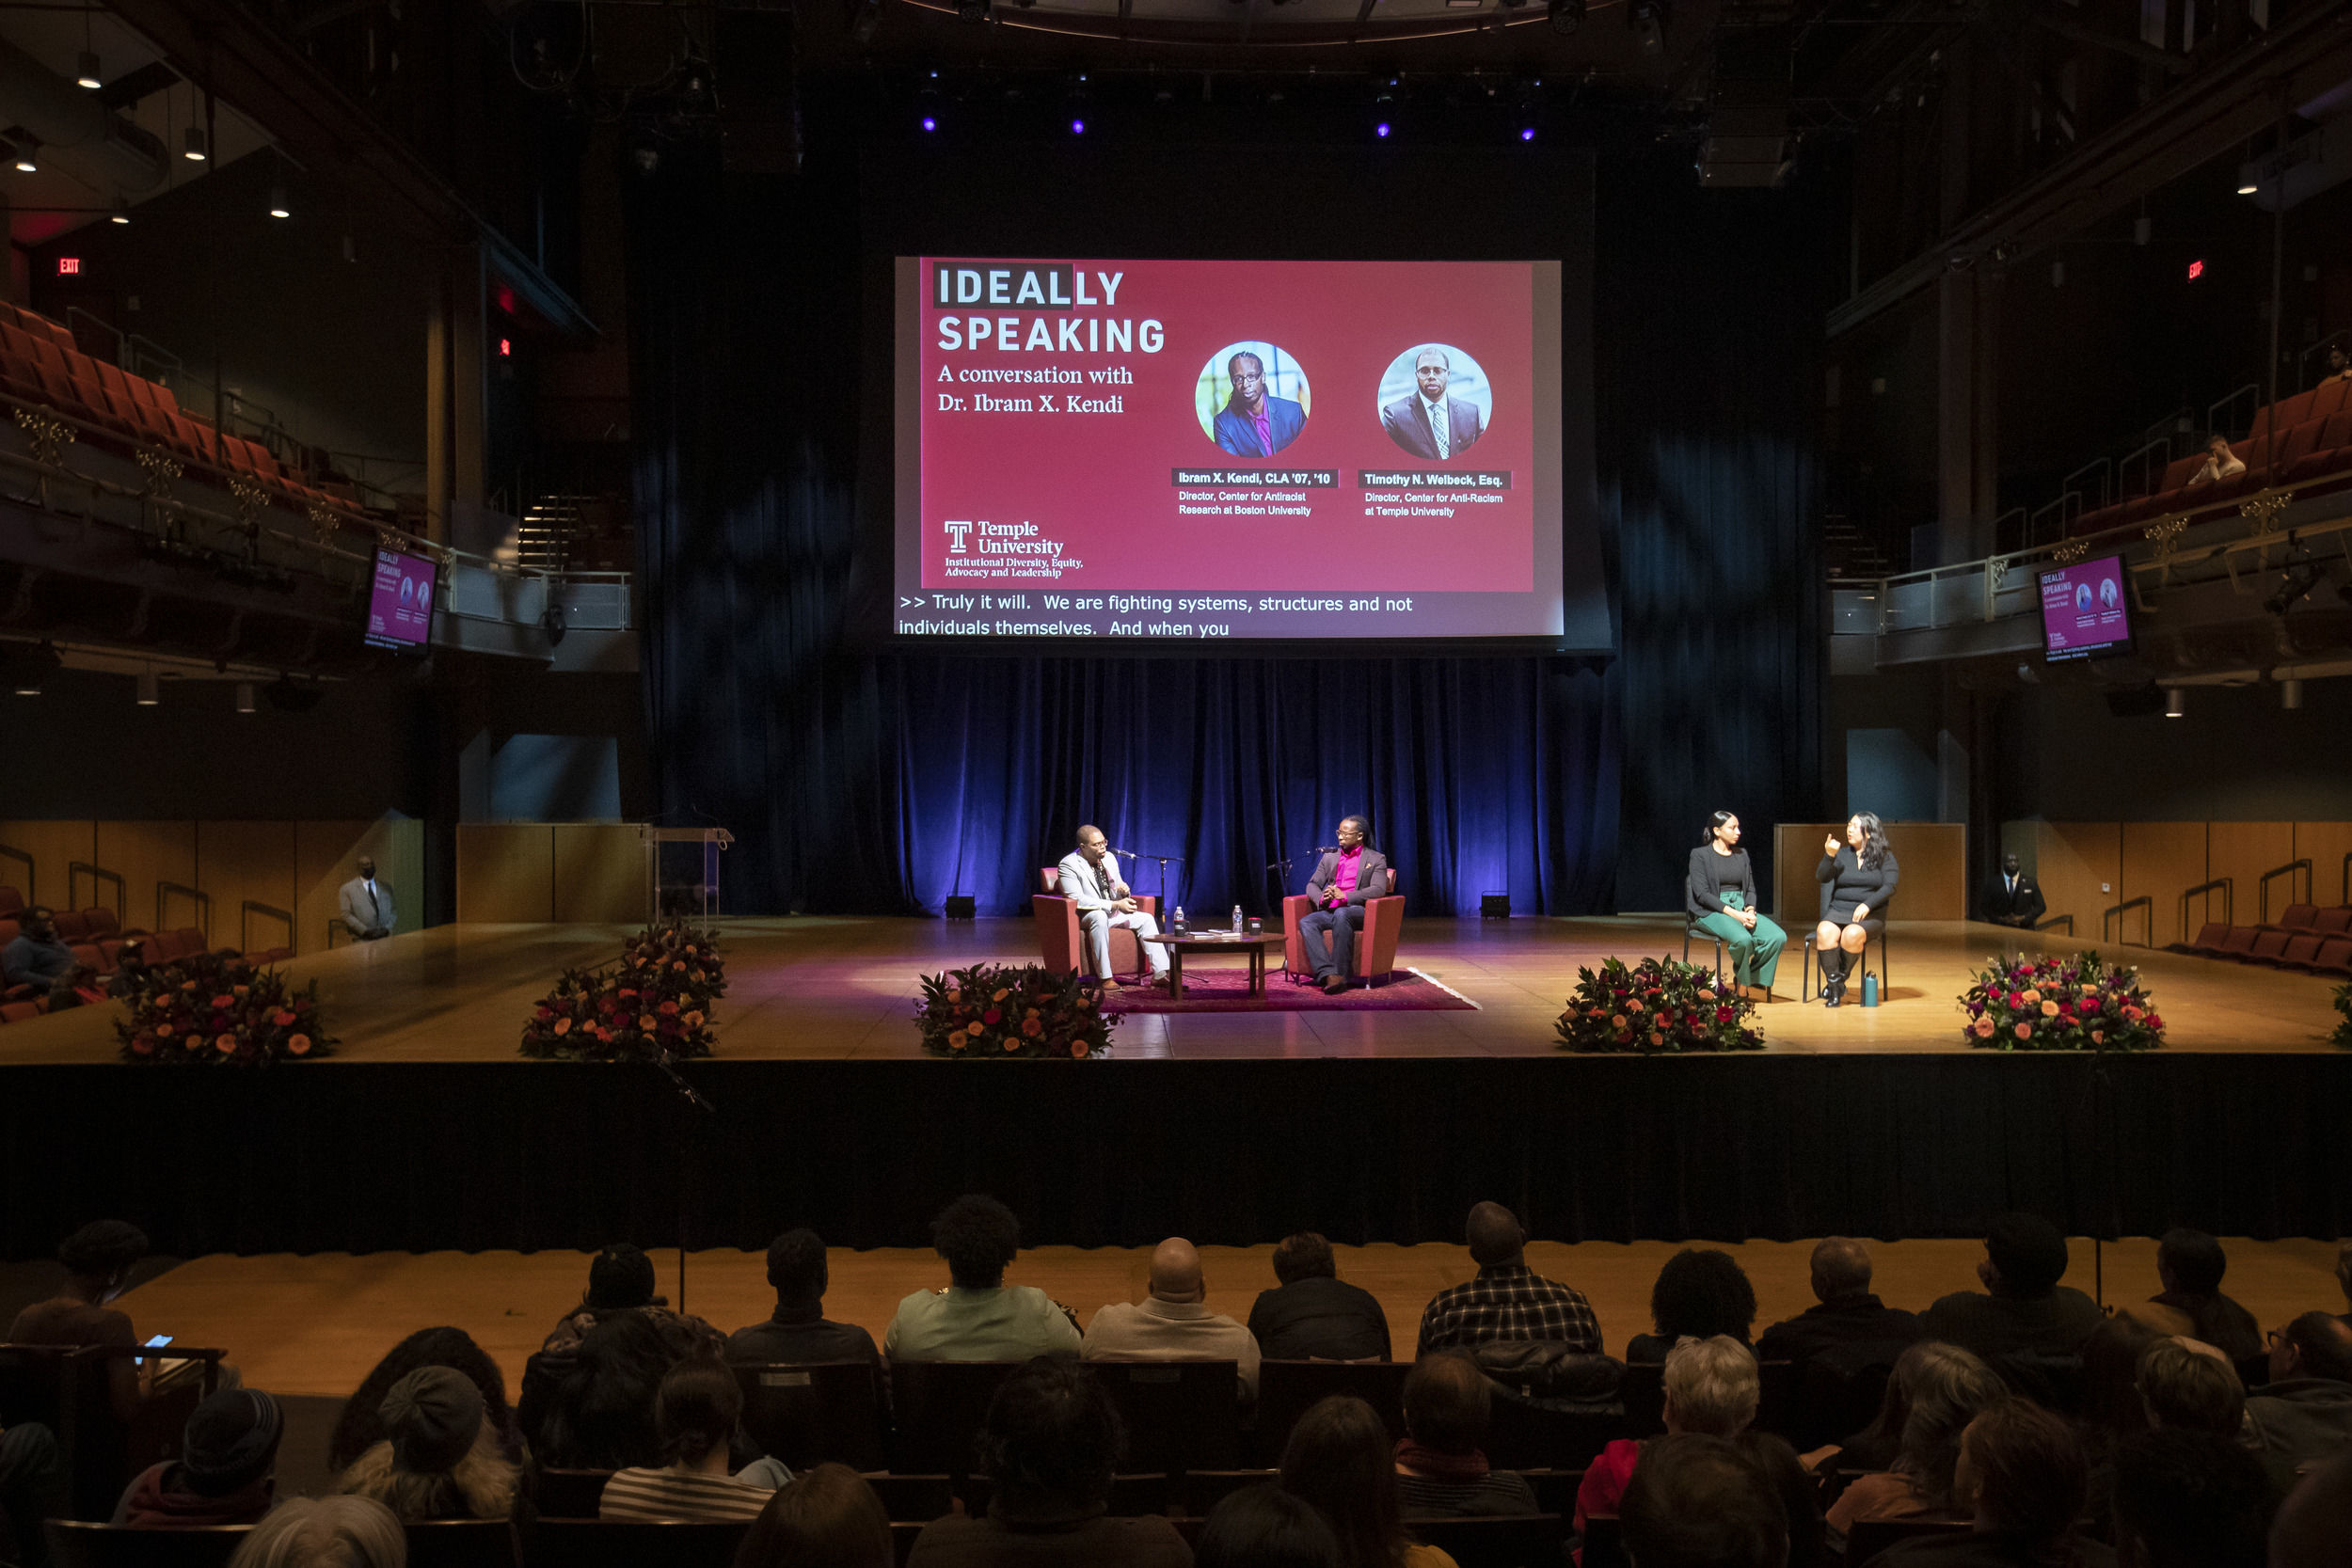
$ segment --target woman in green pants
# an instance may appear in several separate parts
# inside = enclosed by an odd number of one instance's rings
[[[1739,819],[1727,811],[1713,812],[1705,843],[1692,851],[1686,897],[1691,923],[1723,939],[1729,950],[1731,977],[1754,1000],[1769,1002],[1778,959],[1787,939],[1781,927],[1756,911],[1756,886],[1748,853],[1738,847],[1740,832]]]

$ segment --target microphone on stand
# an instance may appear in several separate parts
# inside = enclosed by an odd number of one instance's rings
[[[1321,853],[1339,853],[1339,846],[1319,846],[1314,852]]]
[[[1105,853],[1132,860],[1139,858],[1136,853],[1113,847],[1106,847]]]

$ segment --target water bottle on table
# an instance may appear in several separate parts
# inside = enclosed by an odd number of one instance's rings
[[[1232,907],[1231,921],[1231,932],[1237,936],[1243,932],[1244,921],[1242,907],[1238,903]]]
[[[1183,906],[1179,905],[1172,910],[1170,929],[1172,933],[1182,935],[1186,922]]]

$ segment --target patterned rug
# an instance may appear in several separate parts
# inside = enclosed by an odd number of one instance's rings
[[[1204,1012],[1477,1010],[1476,1003],[1411,968],[1395,969],[1388,980],[1368,987],[1359,983],[1337,994],[1327,994],[1317,985],[1294,979],[1279,971],[1268,972],[1264,997],[1248,995],[1246,969],[1220,967],[1186,970],[1183,997],[1171,1000],[1164,989],[1134,984],[1103,997],[1103,1010],[1105,1014]]]

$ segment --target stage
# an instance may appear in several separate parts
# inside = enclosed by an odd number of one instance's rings
[[[1151,1013],[1121,1018],[1111,1061],[1343,1057],[1552,1056],[1553,1025],[1581,966],[1682,950],[1679,921],[1628,915],[1600,919],[1408,920],[1398,959],[1476,1005],[1447,1011]],[[1025,918],[972,921],[797,917],[720,921],[731,988],[719,1011],[720,1055],[726,1060],[920,1060],[912,1013],[920,975],[971,963],[1035,961],[1034,925]],[[332,1063],[513,1062],[521,1021],[562,969],[612,958],[627,929],[622,927],[452,925],[292,960],[283,967],[297,982],[315,977],[341,1047]],[[1756,1012],[1770,1053],[1972,1053],[1962,1043],[1955,1002],[1976,967],[2018,933],[1992,926],[1925,922],[1894,926],[1890,988],[1880,1008],[1797,1003],[1802,958],[1791,942],[1775,986],[1779,1001]],[[2140,964],[2167,1023],[2170,1052],[2328,1051],[2335,980],[2128,947],[2113,947],[2109,958]],[[115,1061],[114,1007],[76,1011],[0,1029],[0,1066]],[[1196,959],[1195,980],[1239,973],[1238,959]],[[2077,944],[2036,938],[2038,950],[2068,953]],[[1694,944],[1693,959],[1711,960],[1711,948]]]
[[[621,927],[451,926],[292,962],[296,979],[315,978],[340,1053],[325,1062],[248,1073],[131,1068],[116,1060],[110,1006],[0,1027],[0,1251],[37,1258],[82,1219],[121,1212],[178,1254],[593,1247],[612,1238],[749,1248],[796,1220],[850,1247],[922,1245],[927,1217],[959,1190],[990,1189],[1016,1204],[1035,1243],[1141,1245],[1173,1232],[1205,1243],[1256,1246],[1305,1227],[1349,1243],[1453,1241],[1471,1201],[1499,1197],[1550,1241],[1971,1235],[2002,1208],[2035,1208],[2076,1233],[2154,1234],[2176,1223],[2231,1235],[2334,1237],[2352,1221],[2352,1058],[2328,1047],[2330,980],[2132,949],[2169,1024],[2169,1049],[2131,1059],[2000,1053],[1962,1046],[1954,997],[2005,932],[1981,926],[1897,926],[1888,1000],[1876,1010],[1781,1002],[1759,1010],[1767,1052],[1659,1059],[1555,1052],[1550,1026],[1581,964],[1681,949],[1678,921],[1621,919],[1407,922],[1398,958],[1477,1006],[1451,1011],[1159,1014],[1123,1018],[1106,1061],[974,1065],[921,1057],[911,1017],[919,974],[983,959],[1025,961],[1034,951],[1030,923],[800,918],[722,922],[730,972],[717,1058],[686,1069],[717,1112],[695,1113],[650,1069],[523,1062],[513,1053],[522,1018],[561,969],[614,953]]]

